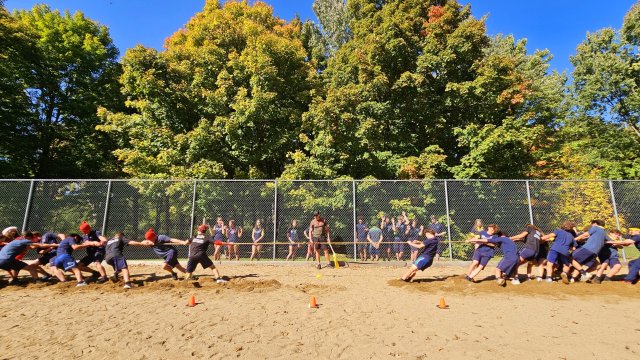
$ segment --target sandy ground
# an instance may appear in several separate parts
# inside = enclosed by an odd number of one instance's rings
[[[74,288],[74,282],[59,284],[0,285],[0,359],[103,359],[180,359],[191,358],[306,359],[310,358],[363,359],[375,358],[430,359],[485,359],[507,357],[526,359],[640,359],[640,285],[632,286],[620,282],[598,285],[525,282],[518,286],[498,287],[492,280],[493,266],[479,275],[484,281],[472,285],[461,278],[464,268],[459,266],[437,266],[417,275],[415,283],[409,284],[395,280],[406,270],[402,267],[352,264],[348,268],[315,270],[311,265],[232,265],[224,263],[218,267],[230,278],[229,284],[215,284],[208,272],[196,281],[173,281],[155,265],[134,266],[134,289],[125,291],[120,284],[91,284],[83,288]],[[443,295],[451,308],[441,311],[436,305]],[[310,296],[315,296],[321,306],[317,309],[308,309]],[[185,307],[191,294],[196,295],[197,307]]]

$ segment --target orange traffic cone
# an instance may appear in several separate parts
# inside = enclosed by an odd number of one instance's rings
[[[192,307],[196,306],[196,302],[195,297],[194,295],[191,295],[189,299],[189,301],[187,305],[187,306]]]
[[[316,300],[315,296],[312,296],[309,303],[309,308],[317,308],[319,307],[316,301]]]
[[[447,309],[450,307],[447,305],[446,304],[444,296],[440,296],[439,304],[436,306],[441,309]]]

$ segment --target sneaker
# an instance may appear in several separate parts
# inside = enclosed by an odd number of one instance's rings
[[[131,289],[131,285],[130,282],[128,282],[124,284],[124,289]]]
[[[506,280],[503,278],[498,278],[496,281],[496,283],[500,286],[506,286]]]
[[[575,283],[576,281],[576,279],[575,278],[571,278],[570,281],[570,283]]]
[[[468,276],[465,276],[465,280],[469,281],[470,282],[474,283],[474,279]]]
[[[178,280],[178,276],[174,271],[171,275],[172,279],[174,280]]]
[[[552,278],[548,277],[550,278],[546,278],[545,281],[545,282],[549,283],[553,283],[553,282]]]
[[[602,278],[602,281],[613,281],[613,279],[607,276],[605,276],[603,280]]]
[[[220,284],[225,283],[229,282],[228,281],[222,278],[218,278],[217,280],[216,278],[216,283]]]
[[[563,272],[562,271],[561,276],[562,282],[565,284],[570,284],[570,281],[567,273]],[[572,278],[571,280],[573,280]]]
[[[587,273],[581,275],[580,280],[582,282],[589,282],[591,280],[592,276],[591,274]]]
[[[84,281],[80,281],[82,282],[78,282],[76,286],[77,287],[87,286],[87,283]]]
[[[543,280],[543,278],[538,276],[537,278],[536,276],[536,281],[538,282],[542,282]]]
[[[596,277],[591,281],[596,284],[601,284],[602,280],[601,278],[597,277]]]
[[[317,269],[321,269],[321,264],[318,263],[316,267]]]
[[[100,284],[104,283],[108,281],[108,278],[105,276],[101,277],[99,277],[96,281],[96,283]]]
[[[513,280],[512,278],[511,284],[514,285],[520,285],[521,283],[519,279],[518,278],[514,278]]]
[[[119,281],[119,277],[117,273],[116,273],[111,277],[111,281],[115,283],[117,283]]]
[[[51,275],[48,275],[44,276],[38,279],[44,281],[45,281],[45,282],[50,280],[52,278]]]

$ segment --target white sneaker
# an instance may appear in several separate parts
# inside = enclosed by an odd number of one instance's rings
[[[518,278],[514,278],[513,280],[512,278],[511,284],[514,285],[520,285],[521,283]]]
[[[588,273],[586,274],[581,276],[580,279],[581,282],[589,282],[591,280],[592,276],[592,275]]]
[[[125,289],[131,289],[131,285],[129,283],[125,283],[124,288]]]
[[[542,277],[536,277],[536,281],[538,282],[542,282],[543,278],[542,280]]]
[[[219,284],[223,283],[227,283],[228,281],[224,279],[220,278],[216,280],[216,283],[220,283]]]
[[[87,283],[84,281],[80,282],[78,282],[76,286],[77,287],[87,286]]]
[[[553,283],[553,279],[549,277],[548,279],[547,277],[545,281],[548,283]]]

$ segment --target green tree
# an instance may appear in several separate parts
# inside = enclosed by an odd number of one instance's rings
[[[30,75],[22,79],[24,88],[27,92],[30,111],[30,122],[28,128],[28,136],[35,141],[27,144],[31,157],[29,174],[42,178],[79,176],[84,177],[111,176],[117,173],[114,159],[110,153],[112,146],[108,136],[94,133],[94,127],[98,123],[97,106],[101,104],[114,107],[119,97],[118,77],[120,69],[117,59],[118,52],[109,35],[108,29],[85,17],[81,12],[61,14],[44,5],[36,5],[32,10],[15,12],[12,16],[19,25],[24,28],[26,36],[32,36],[34,57],[28,63]]]
[[[274,17],[271,7],[261,2],[226,2],[223,7],[217,0],[205,2],[205,7],[188,22],[185,28],[178,31],[165,42],[166,51],[160,52],[139,46],[128,51],[123,60],[124,71],[121,81],[132,114],[102,110],[103,123],[99,129],[122,139],[115,153],[129,176],[141,177],[208,178],[215,177],[254,178],[279,176],[284,169],[287,153],[299,149],[300,120],[306,111],[317,82],[315,69],[310,65],[307,51],[301,40],[301,25],[299,20],[289,23]]]
[[[346,0],[314,0],[312,7],[321,25],[329,46],[328,50],[332,53],[334,52],[351,39],[352,35],[349,25],[351,18]]]

